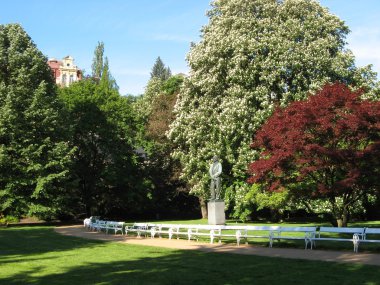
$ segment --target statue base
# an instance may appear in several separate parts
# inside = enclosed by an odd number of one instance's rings
[[[208,208],[208,224],[211,225],[224,225],[225,223],[225,211],[224,213],[225,206],[225,202],[222,200],[212,200],[207,203]]]

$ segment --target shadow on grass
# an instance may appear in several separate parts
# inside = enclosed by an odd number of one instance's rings
[[[25,256],[36,254],[40,254],[48,252],[72,250],[78,248],[87,248],[95,246],[100,246],[103,244],[101,241],[78,238],[72,237],[69,239],[54,232],[54,227],[13,227],[11,228],[4,228],[0,229],[0,262],[10,257]]]
[[[216,284],[324,284],[380,284],[380,274],[379,267],[357,264],[345,264],[254,256],[174,250],[106,242],[58,235],[52,228],[32,228],[15,228],[0,230],[0,277],[0,284],[14,285],[19,284],[78,284],[82,285],[91,284]],[[8,272],[1,272],[5,267]]]
[[[251,256],[241,256],[226,254],[219,254],[189,251],[172,251],[160,257],[143,257],[133,260],[122,260],[106,262],[97,262],[93,260],[82,266],[74,266],[63,272],[40,276],[35,276],[35,271],[27,270],[16,274],[10,277],[0,280],[0,284],[103,284],[220,284],[325,284],[380,284],[378,267],[349,264],[342,264],[280,259]],[[124,251],[128,255],[128,247],[121,245]]]

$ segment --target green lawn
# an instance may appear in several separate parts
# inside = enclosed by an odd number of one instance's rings
[[[103,242],[59,235],[55,233],[51,227],[15,227],[15,228],[0,228],[0,284],[99,284],[277,284],[380,284],[380,267],[355,264],[345,264],[251,256],[228,254],[221,254],[128,245],[112,242]]]

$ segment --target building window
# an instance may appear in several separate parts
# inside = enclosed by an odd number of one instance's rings
[[[67,78],[66,79],[66,74],[63,74],[62,77],[62,85],[65,86],[66,86],[66,82]]]
[[[70,84],[74,82],[74,76],[72,75],[70,75],[69,82]]]

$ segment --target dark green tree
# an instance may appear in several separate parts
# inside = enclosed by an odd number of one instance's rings
[[[63,186],[65,182],[71,153],[65,134],[62,109],[56,94],[55,85],[46,59],[20,25],[15,24],[0,25],[0,213],[17,216],[32,215],[47,219],[55,218],[65,211],[65,200],[70,195]]]
[[[157,78],[162,80],[164,81],[170,78],[172,74],[171,75],[171,71],[169,67],[165,67],[165,65],[161,59],[162,58],[158,57],[153,67],[152,68],[151,75],[151,79],[153,78]]]
[[[183,217],[181,218],[195,217],[198,212],[198,202],[195,196],[189,196],[186,183],[179,178],[181,169],[178,160],[172,158],[170,154],[173,149],[173,145],[166,136],[170,124],[174,119],[174,115],[173,111],[181,85],[183,81],[183,76],[171,76],[168,80],[164,81],[154,78],[149,81],[144,94],[138,107],[140,120],[144,123],[143,135],[145,148],[147,154],[145,172],[145,177],[149,179],[150,205],[151,214],[161,218],[174,217]]]
[[[134,144],[136,129],[135,116],[132,110],[130,101],[126,98],[119,95],[118,90],[114,87],[114,83],[109,81],[108,68],[104,68],[100,82],[95,78],[88,78],[74,84],[68,88],[61,89],[61,97],[68,109],[70,114],[69,120],[71,124],[71,143],[76,149],[73,167],[71,173],[71,179],[74,188],[78,189],[78,203],[88,216],[92,215],[121,216],[133,209],[144,210],[136,205],[145,197],[140,192],[140,176],[138,170],[138,158],[134,150]]]

